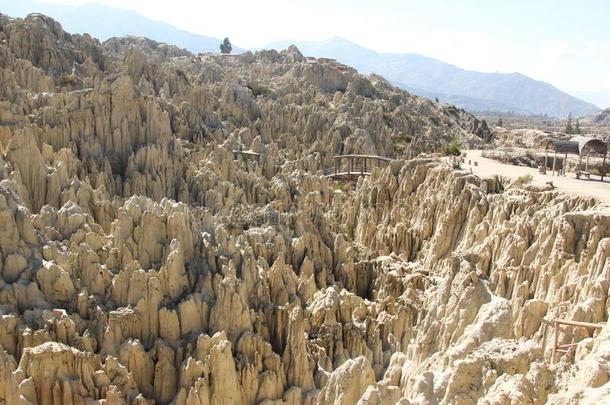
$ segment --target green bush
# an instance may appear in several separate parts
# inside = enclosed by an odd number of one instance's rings
[[[59,76],[58,81],[60,86],[64,87],[69,86],[75,86],[77,82],[77,78],[74,74],[70,74],[68,75],[63,75]]]
[[[461,154],[461,148],[460,143],[456,140],[455,140],[450,143],[443,146],[443,150],[442,151],[445,156],[453,155],[454,156],[460,156]]]
[[[267,87],[257,83],[251,83],[247,85],[247,86],[255,97],[257,97],[260,95],[264,96],[268,96],[271,92]]]
[[[352,184],[349,182],[339,182],[335,185],[335,189],[337,189],[343,191],[344,193],[348,193],[352,191],[353,189]]]
[[[596,168],[592,168],[590,172],[595,175],[600,175],[601,172],[600,169]]]
[[[391,123],[392,118],[392,114],[389,112],[384,111],[383,114],[383,119],[385,124],[388,125]]]
[[[533,180],[533,176],[529,174],[521,176],[515,179],[514,184],[518,186],[522,186],[526,184],[528,184]]]

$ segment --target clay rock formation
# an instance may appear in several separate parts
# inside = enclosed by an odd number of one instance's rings
[[[442,107],[394,88],[380,76],[366,77],[331,60],[306,58],[295,48],[230,56],[197,54],[141,38],[120,38],[101,43],[91,37],[68,34],[51,18],[35,15],[22,19],[0,18],[0,402],[31,404],[95,403],[118,404],[369,404],[572,403],[585,399],[601,403],[609,399],[608,327],[595,331],[580,327],[553,329],[554,318],[606,324],[608,315],[610,263],[610,212],[594,200],[511,187],[500,178],[483,178],[447,168],[430,158],[404,159],[420,152],[435,152],[454,139],[471,146],[490,141],[490,131],[474,117],[453,107]],[[391,164],[352,184],[336,182],[324,175],[334,154],[367,153],[393,157]],[[575,349],[551,359],[554,339]]]

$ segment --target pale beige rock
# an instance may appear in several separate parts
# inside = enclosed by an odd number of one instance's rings
[[[246,300],[241,291],[240,285],[236,279],[230,276],[222,279],[218,285],[217,300],[210,312],[209,328],[211,333],[225,331],[230,341],[236,341],[241,335],[244,332],[252,330],[252,322],[250,316],[250,312]]]
[[[357,357],[349,360],[331,373],[327,386],[323,388],[318,399],[318,404],[325,404],[329,403],[340,404],[355,404],[369,386],[375,383],[374,373],[369,362],[363,357]]]
[[[234,404],[239,404],[243,403],[241,390],[238,384],[238,377],[236,373],[231,350],[231,342],[224,340],[213,346],[210,350],[210,357],[209,362],[210,366],[211,392],[211,403],[223,405]]]
[[[309,358],[306,348],[306,344],[303,315],[302,311],[298,306],[290,312],[288,326],[286,346],[282,359],[288,385],[297,386],[304,392],[309,391],[315,388],[313,380],[313,360]]]
[[[25,258],[19,254],[9,254],[6,258],[2,267],[2,275],[5,281],[12,283],[18,280],[20,276],[23,271],[27,266],[27,262]]]
[[[557,337],[559,344],[575,344],[573,352],[550,361],[556,318],[605,323],[609,312],[610,213],[595,201],[545,191],[514,188],[500,178],[481,179],[464,171],[454,171],[430,158],[402,160],[408,152],[431,152],[456,139],[465,147],[486,143],[492,134],[473,115],[402,92],[376,74],[367,77],[333,60],[306,58],[296,48],[235,55],[198,54],[143,38],[114,38],[102,44],[87,35],[69,35],[52,19],[34,14],[24,19],[0,18],[0,403],[204,404],[275,404],[544,403],[607,402],[609,397],[608,330],[563,327]],[[396,158],[352,184],[338,183],[322,175],[333,166],[333,154],[368,153]],[[522,132],[523,142],[535,142],[542,134]],[[496,132],[500,142],[511,142],[515,135]]]

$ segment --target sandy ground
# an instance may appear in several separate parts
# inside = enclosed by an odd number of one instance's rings
[[[605,177],[603,182],[600,182],[600,176],[591,176],[591,179],[576,179],[575,173],[568,173],[564,176],[553,176],[552,173],[547,171],[547,174],[540,174],[537,169],[526,167],[516,166],[504,164],[497,161],[481,157],[482,150],[469,150],[465,151],[467,156],[462,167],[469,171],[472,167],[472,172],[480,177],[499,175],[515,178],[529,174],[532,175],[533,179],[531,184],[543,186],[551,181],[558,191],[573,195],[588,197],[593,197],[605,203],[610,207],[610,178]],[[475,161],[478,165],[474,166]]]

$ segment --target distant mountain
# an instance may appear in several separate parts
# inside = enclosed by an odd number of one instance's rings
[[[585,116],[599,111],[598,107],[561,91],[550,84],[532,79],[519,73],[484,73],[465,70],[435,59],[416,54],[386,54],[367,49],[344,39],[336,37],[328,40],[319,41],[295,42],[303,54],[310,56],[334,58],[365,73],[377,73],[399,86],[419,95],[430,98],[438,97],[441,101],[451,103],[472,111],[510,111],[522,114],[545,114],[556,117],[565,117],[571,113],[575,116]],[[266,48],[283,49],[293,43],[288,41],[270,43]]]
[[[66,31],[74,33],[88,33],[102,41],[110,38],[130,35],[146,37],[157,41],[175,45],[195,53],[206,52],[218,52],[221,39],[194,34],[177,28],[167,23],[153,20],[129,10],[119,9],[92,3],[79,6],[43,3],[31,0],[0,0],[0,13],[15,17],[24,17],[28,14],[35,12],[41,13],[49,16],[60,22]],[[233,53],[239,53],[245,50],[234,46]]]

